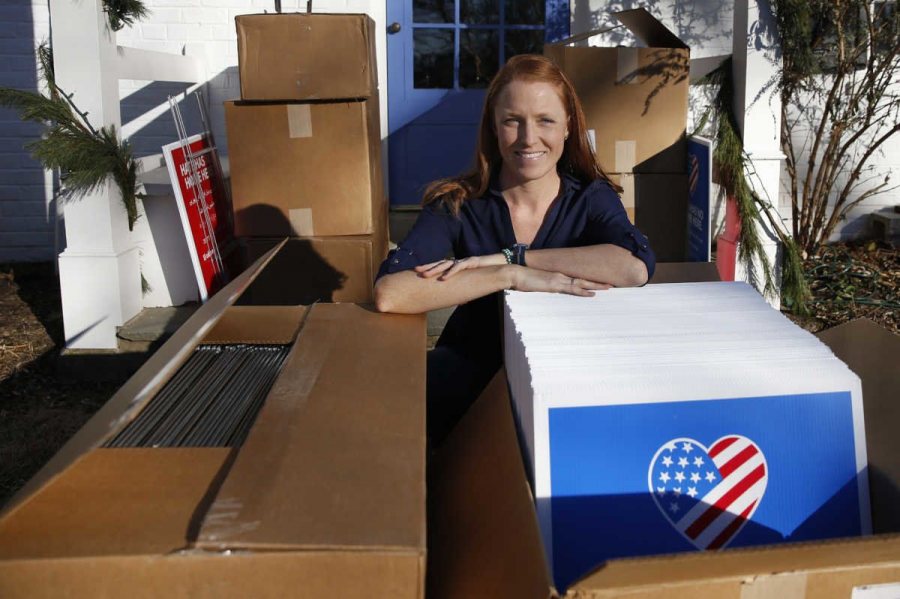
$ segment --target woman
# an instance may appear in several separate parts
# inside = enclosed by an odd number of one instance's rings
[[[597,165],[588,141],[583,112],[571,83],[551,60],[538,55],[519,55],[511,58],[495,77],[487,90],[473,171],[462,176],[433,182],[424,193],[424,208],[409,235],[381,266],[375,288],[376,307],[384,312],[418,313],[459,304],[428,360],[427,387],[428,435],[434,445],[440,442],[502,364],[500,315],[497,294],[500,290],[539,291],[588,296],[612,286],[637,286],[647,283],[656,262],[645,238],[629,221],[612,183]]]

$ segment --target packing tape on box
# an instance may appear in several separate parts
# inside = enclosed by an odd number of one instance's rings
[[[296,208],[289,210],[289,219],[293,233],[299,236],[315,236],[313,223],[312,208]]]
[[[741,589],[740,599],[767,599],[773,597],[781,599],[805,599],[807,587],[807,573],[789,573],[759,576],[743,582]]]
[[[636,140],[616,140],[615,145],[615,167],[614,171],[620,173],[631,173],[634,169],[636,161]]]
[[[620,185],[623,189],[621,196],[622,205],[626,208],[635,208],[635,182],[633,174],[622,174],[620,178]]]
[[[290,138],[306,138],[313,136],[312,130],[310,106],[307,104],[287,104],[288,129]]]
[[[617,75],[616,84],[637,84],[639,81],[638,73],[639,67],[639,48],[630,48],[620,47],[616,49],[617,53]]]

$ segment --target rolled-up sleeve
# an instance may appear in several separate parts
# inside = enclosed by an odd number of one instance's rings
[[[458,219],[452,215],[446,207],[439,202],[432,202],[424,207],[406,238],[394,249],[390,251],[378,271],[376,280],[384,275],[409,270],[419,265],[443,259],[450,254],[459,228]]]
[[[597,180],[590,184],[585,191],[585,199],[588,203],[588,217],[584,235],[584,241],[593,244],[610,243],[624,248],[646,264],[648,279],[654,274],[656,259],[647,238],[630,221],[618,195],[605,181]]]

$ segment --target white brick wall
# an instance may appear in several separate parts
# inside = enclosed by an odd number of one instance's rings
[[[51,199],[53,194],[52,180],[37,161],[33,160],[22,146],[39,135],[40,127],[30,123],[23,123],[14,110],[0,109],[0,262],[46,260],[53,258],[54,248],[53,220]],[[23,1],[0,4],[0,61],[4,65],[0,72],[0,86],[33,91],[38,91],[37,63],[35,49],[40,42],[49,38],[49,12],[46,0]]]

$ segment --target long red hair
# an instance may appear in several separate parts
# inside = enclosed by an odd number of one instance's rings
[[[602,178],[618,191],[622,191],[609,178],[599,165],[589,142],[583,109],[571,82],[552,60],[541,55],[523,54],[511,57],[495,76],[488,87],[481,117],[474,163],[472,170],[459,176],[437,180],[428,185],[424,193],[423,205],[438,200],[445,203],[454,214],[458,214],[462,203],[467,200],[482,197],[488,189],[492,172],[500,165],[502,160],[499,150],[499,144],[493,122],[494,109],[497,97],[504,87],[513,81],[532,81],[545,82],[555,86],[566,109],[569,127],[569,135],[564,144],[563,152],[557,166],[559,172],[572,175],[585,183]]]

